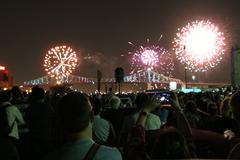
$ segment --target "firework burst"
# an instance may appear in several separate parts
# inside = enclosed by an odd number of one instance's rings
[[[168,51],[156,45],[150,45],[152,46],[148,46],[144,47],[142,46],[135,52],[129,54],[132,54],[131,65],[131,73],[134,73],[139,72],[145,70],[145,71],[151,69],[149,70],[155,71],[162,74],[169,76],[171,76],[173,69],[174,71],[174,66],[172,58]]]
[[[209,21],[205,21],[204,20],[200,21],[195,21],[191,23],[189,23],[184,27],[181,29],[179,29],[179,31],[174,39],[173,44],[174,45],[173,49],[175,52],[176,56],[179,60],[179,61],[185,65],[188,70],[195,72],[204,72],[218,65],[220,62],[224,53],[224,48],[225,44],[224,42],[225,38],[223,33],[219,31],[219,28]]]
[[[46,73],[57,80],[57,83],[64,82],[64,79],[68,77],[76,67],[78,62],[78,59],[76,53],[71,47],[65,46],[57,46],[55,47],[50,49],[47,53],[44,60],[44,66]]]

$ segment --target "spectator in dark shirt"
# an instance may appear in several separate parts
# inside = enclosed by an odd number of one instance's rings
[[[35,87],[32,89],[32,93],[30,99],[30,105],[26,113],[26,120],[29,127],[29,138],[28,136],[29,142],[29,146],[30,154],[31,158],[32,158],[36,159],[36,155],[38,155],[37,158],[40,158],[51,150],[53,146],[52,145],[52,131],[51,133],[53,123],[51,117],[53,113],[53,112],[50,106],[45,103],[44,99],[45,93],[43,89],[39,87]]]
[[[123,111],[119,109],[121,102],[121,101],[118,96],[113,96],[110,100],[109,102],[110,108],[111,109],[107,110],[101,115],[102,117],[103,118],[111,122],[113,126],[116,133],[116,136],[118,136],[121,130],[123,122],[124,116],[124,115]]]
[[[215,130],[213,130],[219,133],[224,133],[224,131],[228,129],[232,131],[237,135],[235,136],[239,136],[240,134],[240,130],[237,123],[235,119],[232,118],[232,113],[230,103],[230,98],[226,98],[222,103],[221,102],[220,109],[222,116],[217,119],[215,125]]]
[[[239,128],[240,126],[240,91],[237,92],[232,95],[231,102],[230,102],[232,109],[233,117],[237,122]]]
[[[185,108],[185,115],[191,126],[191,127],[196,128],[200,128],[202,125],[202,120],[200,116],[197,112],[197,106],[195,102],[190,100],[190,101],[187,102]]]
[[[204,121],[205,122],[204,124],[204,128],[208,130],[212,130],[213,131],[215,127],[215,124],[218,118],[219,118],[218,115],[218,108],[216,104],[217,103],[211,102],[207,105],[207,108],[209,116],[206,117]]]

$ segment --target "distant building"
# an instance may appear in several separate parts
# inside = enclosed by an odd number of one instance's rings
[[[231,55],[231,82],[232,86],[236,87],[240,87],[240,49],[237,45],[235,48],[232,48]]]

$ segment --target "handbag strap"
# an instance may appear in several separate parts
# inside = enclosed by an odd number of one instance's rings
[[[100,145],[96,143],[94,143],[88,151],[86,155],[83,160],[93,160],[93,158],[94,158],[97,151],[100,147]]]

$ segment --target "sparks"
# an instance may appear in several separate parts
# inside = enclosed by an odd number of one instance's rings
[[[50,49],[47,53],[44,60],[44,66],[45,70],[50,77],[54,77],[57,81],[57,83],[61,83],[65,81],[63,80],[68,77],[76,67],[78,62],[78,59],[75,51],[73,51],[73,49],[67,46],[57,46],[55,47]]]
[[[179,31],[174,39],[173,44],[174,45],[173,49],[175,52],[176,56],[179,60],[179,61],[185,65],[188,70],[195,72],[204,72],[218,65],[220,62],[224,53],[225,39],[223,32],[220,32],[218,27],[214,25],[214,24],[207,20],[207,21],[201,20],[203,21],[196,21],[189,23]]]
[[[162,74],[169,76],[171,76],[173,69],[174,71],[174,66],[172,58],[170,54],[165,49],[160,47],[156,45],[151,45],[153,46],[146,46],[148,47],[140,46],[140,47],[136,52],[129,54],[132,55],[131,62],[131,73],[138,72],[145,70],[150,70],[155,71]]]

